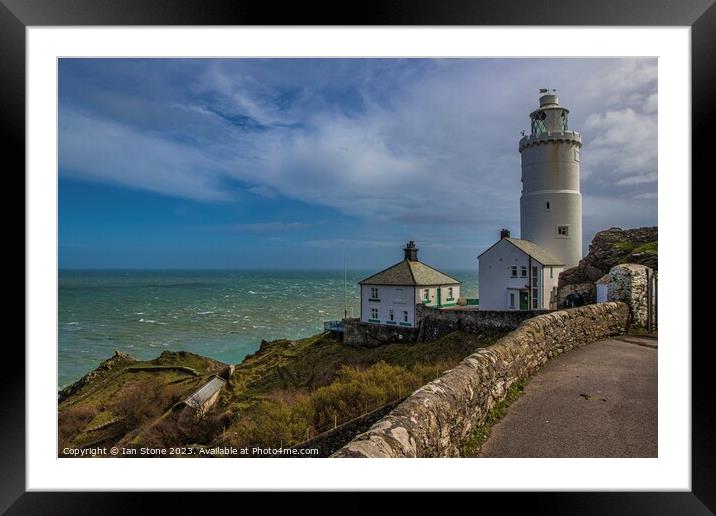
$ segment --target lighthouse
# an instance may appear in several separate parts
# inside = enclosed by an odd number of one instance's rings
[[[538,108],[530,113],[531,132],[519,141],[519,151],[521,155],[521,174],[522,188],[520,202],[520,238],[534,243],[554,256],[567,268],[575,267],[582,257],[582,202],[580,190],[580,149],[582,144],[580,133],[568,129],[568,109],[560,105],[555,90],[541,89]]]
[[[580,149],[582,144],[580,133],[568,129],[568,109],[560,105],[555,90],[541,89],[538,108],[530,113],[531,131],[520,139],[518,148],[521,155],[520,239],[511,237],[509,229],[500,230],[500,239],[479,256],[479,301],[481,310],[535,310],[556,307],[559,276],[564,270],[576,266],[582,257],[582,205],[580,189]]]

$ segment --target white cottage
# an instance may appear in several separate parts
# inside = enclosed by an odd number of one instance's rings
[[[433,307],[448,307],[456,305],[460,294],[460,282],[449,276],[419,261],[417,257],[417,249],[411,240],[404,249],[404,260],[382,271],[359,282],[361,289],[361,322],[410,327],[416,327],[415,306],[420,303]]]
[[[551,296],[557,285],[559,275],[564,269],[564,263],[536,244],[526,240],[511,238],[509,230],[501,230],[501,239],[479,256],[480,310],[514,310],[549,309]]]

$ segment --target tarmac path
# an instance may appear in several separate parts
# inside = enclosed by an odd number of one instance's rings
[[[528,381],[523,394],[509,406],[506,413],[492,428],[477,457],[657,457],[657,340],[652,338],[624,336],[598,341],[566,353],[546,363],[540,371]]]

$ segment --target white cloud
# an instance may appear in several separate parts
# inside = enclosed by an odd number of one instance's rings
[[[516,225],[519,216],[520,160],[517,145],[520,130],[528,128],[528,114],[537,104],[537,87],[558,87],[562,102],[571,109],[570,124],[583,135],[582,169],[583,191],[591,196],[611,197],[616,207],[629,203],[636,185],[652,189],[656,180],[656,59],[599,60],[523,59],[519,60],[443,60],[412,63],[386,61],[315,63],[234,60],[209,63],[190,88],[181,110],[173,97],[172,110],[193,115],[165,133],[102,120],[100,115],[88,116],[66,109],[62,112],[61,165],[68,174],[199,200],[224,200],[232,197],[223,184],[229,179],[241,181],[255,195],[271,198],[279,195],[325,206],[369,221],[382,231],[394,224],[450,225],[492,237],[497,227]],[[222,120],[202,103],[228,116],[251,117],[262,129],[249,132]],[[190,145],[176,142],[174,131],[192,141]],[[631,209],[620,212],[631,218]]]
[[[156,136],[144,134],[118,124],[92,118],[70,110],[64,110],[61,117],[59,144],[59,159],[63,172],[67,176],[109,183],[202,201],[226,200],[230,198],[218,181],[217,173],[223,166],[201,152]]]

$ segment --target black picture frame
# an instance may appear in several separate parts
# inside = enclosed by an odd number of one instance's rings
[[[25,167],[25,29],[30,26],[141,25],[458,25],[690,26],[692,38],[692,162],[706,164],[714,131],[713,119],[716,85],[716,0],[562,0],[549,2],[517,1],[429,0],[420,3],[408,0],[356,5],[353,9],[339,10],[336,5],[288,3],[277,6],[271,3],[241,0],[0,0],[0,129],[5,150],[4,165],[12,157],[14,166],[3,167],[7,178],[19,179]],[[509,496],[511,504],[524,505],[530,512],[557,514],[591,514],[614,513],[645,514],[711,514],[716,508],[714,463],[716,443],[709,378],[708,341],[692,348],[692,492],[536,493],[483,494],[490,498]],[[4,398],[0,408],[0,444],[0,510],[13,514],[122,514],[145,510],[157,495],[132,493],[51,493],[25,492],[25,355],[21,348],[7,338],[3,356],[14,365],[4,371]],[[205,503],[193,494],[175,493],[161,501],[165,510],[178,506],[180,514]],[[355,502],[340,504],[353,512],[373,510],[372,501],[351,494]],[[222,498],[213,493],[212,507],[203,506],[203,510],[217,510]],[[413,503],[422,504],[422,496],[413,496]],[[494,501],[482,498],[479,505]],[[677,171],[687,177],[692,171]],[[690,346],[690,342],[668,344]]]

